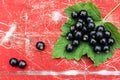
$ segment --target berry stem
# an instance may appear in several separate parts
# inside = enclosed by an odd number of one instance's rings
[[[116,10],[120,5],[120,3],[118,4],[106,15],[103,19],[104,21]]]

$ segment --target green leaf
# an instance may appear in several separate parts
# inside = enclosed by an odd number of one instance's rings
[[[78,3],[69,7],[64,10],[66,13],[68,17],[72,19],[71,14],[74,10],[75,11],[79,12],[81,10],[86,10],[88,13],[88,15],[92,16],[95,21],[100,21],[101,19],[101,14],[99,10],[96,6],[97,5],[92,4],[94,3],[88,2],[84,3],[80,2],[82,3]]]
[[[79,61],[82,57],[82,56],[86,55],[94,62],[94,66],[98,66],[100,64],[105,62],[106,60],[111,58],[114,52],[115,48],[120,48],[120,33],[118,31],[117,27],[112,24],[113,23],[108,22],[104,22],[101,17],[101,14],[98,8],[93,3],[89,2],[84,3],[80,2],[82,3],[78,3],[65,9],[65,11],[67,15],[70,19],[66,22],[63,25],[61,29],[62,31],[62,33],[59,39],[54,46],[53,52],[52,54],[52,58],[65,58],[69,60],[73,59],[74,60]],[[112,37],[115,39],[115,43],[114,45],[109,48],[111,48],[109,53],[103,53],[97,54],[94,52],[92,47],[90,47],[88,43],[82,42],[80,44],[74,51],[69,53],[65,51],[65,49],[66,45],[70,43],[70,41],[66,39],[65,35],[66,37],[66,35],[70,30],[70,26],[75,24],[76,21],[71,18],[71,14],[74,10],[75,11],[79,12],[81,10],[87,10],[88,14],[93,17],[94,21],[96,26],[100,25],[104,25],[106,30],[108,30],[112,33]]]
[[[67,32],[68,33],[70,30],[70,26],[75,24],[75,21],[70,19],[68,21],[64,23],[61,29],[62,31],[62,35],[65,36]]]

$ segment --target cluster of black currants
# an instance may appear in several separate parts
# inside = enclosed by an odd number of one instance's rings
[[[78,13],[79,12],[73,12],[71,15],[73,19],[77,20],[77,21],[74,26],[73,24],[70,28],[70,33],[69,31],[66,35],[66,38],[72,42],[73,43],[71,43],[67,45],[66,46],[66,50],[67,52],[71,52],[76,48],[78,47],[81,41],[84,41],[89,43],[93,48],[94,52],[98,53],[103,52],[109,52],[110,50],[110,46],[114,44],[115,40],[111,37],[111,32],[107,30],[106,31],[103,25],[100,25],[95,28],[95,24],[93,18],[90,16],[88,14],[86,10],[82,10]]]
[[[17,61],[19,60],[16,58],[12,58],[9,60],[9,64],[14,67],[18,67],[22,69],[24,69],[27,65],[26,61],[22,60]],[[45,43],[41,41],[38,41],[36,44],[36,48],[39,50],[44,50],[45,48]]]
[[[22,60],[17,61],[19,60],[15,58],[11,58],[9,61],[9,64],[14,67],[18,67],[22,69],[26,67],[27,64],[26,61]]]

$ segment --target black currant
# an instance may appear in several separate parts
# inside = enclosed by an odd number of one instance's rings
[[[84,20],[80,18],[79,17],[78,22],[83,23],[84,23]]]
[[[79,12],[79,16],[83,19],[87,17],[88,15],[87,11],[86,10],[82,10]]]
[[[74,35],[75,39],[81,39],[83,34],[81,33],[83,32],[78,31],[77,32],[76,31]]]
[[[23,69],[24,68],[25,68],[27,64],[26,65],[26,61],[22,60],[20,60],[18,66],[18,67]]]
[[[101,46],[97,45],[94,47],[94,52],[99,53],[103,50],[102,49]]]
[[[36,44],[36,48],[39,50],[44,50],[45,46],[44,42],[40,41],[39,40]]]
[[[110,47],[106,45],[102,47],[104,48],[102,50],[105,52],[109,52],[110,51]]]
[[[67,46],[66,44],[66,51],[68,52],[72,52],[73,50],[73,45],[72,44],[68,44]]]
[[[86,21],[87,23],[92,22],[94,22],[92,17],[90,16],[89,15],[86,19]]]
[[[83,26],[82,31],[83,33],[87,33],[88,30],[87,30],[86,26]]]
[[[109,38],[107,43],[109,44],[107,45],[112,45],[116,42],[115,41],[113,38]]]
[[[92,30],[94,31],[92,31],[89,33],[90,37],[95,38],[96,32],[97,31]]]
[[[95,26],[96,25],[92,22],[89,22],[87,26],[87,28],[89,31],[94,30]]]
[[[101,40],[100,38],[100,44],[105,45],[107,42],[106,38],[102,38]]]
[[[72,40],[74,38],[73,33],[69,32],[68,32],[66,36],[66,37],[68,40]]]
[[[83,23],[79,22],[76,23],[76,28],[77,30],[81,30],[83,26]]]
[[[89,44],[93,46],[95,46],[97,43],[97,41],[93,38],[92,37],[89,41]]]
[[[70,32],[74,32],[76,29],[76,27],[75,26],[71,26],[70,28]]]
[[[72,14],[72,18],[77,18],[78,17],[78,13],[74,11],[75,12],[72,12],[71,16]]]
[[[79,46],[80,42],[79,40],[73,40],[72,43],[73,46],[75,47]]]
[[[14,67],[18,66],[18,60],[16,58],[12,58],[9,60],[9,64]]]
[[[99,31],[104,31],[104,29],[105,31],[104,26],[100,25],[101,26],[97,26],[96,30]]]
[[[109,31],[105,31],[104,34],[105,37],[107,38],[111,37],[111,32]]]
[[[96,37],[95,35],[96,39],[100,40],[99,39],[103,38],[103,32],[99,31],[97,32],[96,33]]]
[[[89,39],[89,35],[88,34],[84,34],[83,37],[83,41],[88,41]]]

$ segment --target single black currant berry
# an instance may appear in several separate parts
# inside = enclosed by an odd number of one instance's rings
[[[73,47],[72,44],[68,44],[67,46],[66,44],[66,51],[68,52],[72,52],[73,51]]]
[[[105,37],[107,38],[111,37],[111,32],[109,31],[105,31],[104,34]]]
[[[84,34],[83,37],[83,41],[88,41],[89,39],[89,35],[88,34]]]
[[[81,39],[83,34],[81,33],[83,32],[78,31],[77,32],[76,31],[74,35],[75,39]]]
[[[16,58],[12,58],[9,60],[9,64],[14,67],[18,66],[18,60]]]
[[[39,50],[44,50],[45,46],[44,42],[40,41],[36,43],[36,48]]]
[[[102,38],[101,40],[100,38],[100,44],[105,45],[107,42],[106,38]]]
[[[99,53],[103,50],[102,49],[101,46],[97,45],[94,47],[94,52]]]
[[[92,17],[91,16],[87,16],[89,17],[86,17],[86,21],[87,23],[92,22],[94,22]]]
[[[73,46],[75,47],[79,46],[80,42],[79,40],[73,40],[72,43]]]
[[[113,38],[109,38],[107,43],[109,44],[107,45],[112,45],[116,42],[115,41]]]
[[[84,23],[83,19],[79,18],[77,22]]]
[[[88,30],[87,30],[86,26],[83,26],[82,31],[83,33],[87,33]]]
[[[101,25],[97,27],[96,30],[99,31],[104,31],[104,29],[105,31],[104,26]]]
[[[86,10],[82,10],[79,12],[79,16],[83,19],[87,17],[88,15],[87,11]]]
[[[102,49],[103,51],[108,53],[110,51],[110,47],[106,45],[102,47],[104,48]]]
[[[93,38],[92,37],[89,41],[89,44],[93,46],[95,46],[97,43],[97,41]]]
[[[96,37],[95,35],[96,39],[100,40],[99,39],[103,38],[103,32],[99,31],[97,32],[96,33]]]
[[[18,66],[18,67],[23,69],[24,68],[25,68],[27,64],[26,65],[26,61],[22,60],[20,60]]]
[[[92,31],[89,33],[90,37],[95,38],[96,32],[97,31],[92,30],[94,31]]]
[[[83,23],[79,22],[76,23],[76,28],[77,30],[81,30],[83,26]]]
[[[66,36],[66,39],[71,40],[74,38],[72,33],[70,32],[68,32]]]
[[[75,12],[72,12],[71,16],[72,14],[72,18],[77,18],[78,17],[78,13],[74,11]]]
[[[89,31],[94,30],[95,26],[96,25],[92,22],[89,22],[87,26],[87,28]]]
[[[76,29],[76,27],[75,26],[71,26],[70,28],[70,32],[74,32]]]

